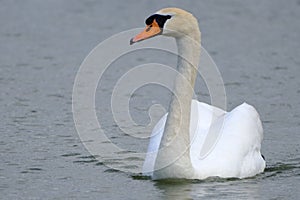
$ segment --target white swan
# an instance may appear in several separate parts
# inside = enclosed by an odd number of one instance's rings
[[[143,168],[143,173],[150,176],[154,179],[179,178],[192,179],[203,179],[214,176],[225,178],[231,177],[242,178],[253,176],[264,171],[265,165],[265,161],[260,152],[263,133],[261,122],[257,111],[251,106],[245,103],[237,107],[230,112],[227,112],[207,104],[192,100],[194,86],[196,77],[200,54],[200,33],[197,20],[193,15],[183,10],[176,8],[165,8],[146,19],[147,26],[143,32],[131,39],[131,44],[159,35],[163,35],[175,37],[178,48],[178,64],[177,68],[182,76],[178,76],[175,81],[174,91],[168,113],[157,124],[153,130]],[[201,157],[200,153],[204,141],[209,131],[218,131],[219,136],[211,150],[206,156]],[[191,39],[195,41],[191,43]]]

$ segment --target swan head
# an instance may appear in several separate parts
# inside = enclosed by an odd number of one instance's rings
[[[190,36],[194,33],[200,33],[197,20],[192,14],[184,10],[177,8],[165,8],[158,11],[154,14],[150,16],[145,20],[146,26],[144,30],[130,40],[130,44],[138,42],[154,37],[158,35],[162,35],[171,37],[178,38],[185,36]]]

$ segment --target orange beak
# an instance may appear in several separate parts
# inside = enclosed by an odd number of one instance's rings
[[[133,43],[139,42],[146,39],[153,37],[161,33],[162,31],[162,30],[159,26],[155,19],[154,19],[152,23],[152,24],[146,26],[146,28],[140,33],[130,40],[130,45],[135,44]]]

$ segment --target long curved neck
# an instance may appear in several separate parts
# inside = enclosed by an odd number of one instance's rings
[[[200,32],[197,28],[192,34],[187,37],[176,38],[176,42],[178,47],[178,62],[177,66],[178,74],[175,81],[174,90],[169,109],[169,111],[165,127],[155,165],[156,173],[160,176],[164,175],[167,176],[174,176],[173,172],[176,171],[176,177],[181,178],[181,174],[178,171],[182,173],[182,177],[186,177],[187,172],[193,173],[190,159],[190,135],[189,131],[190,123],[191,103],[194,92],[194,86],[197,74],[197,67],[199,62],[200,52]],[[166,163],[169,164],[166,168]]]
[[[189,133],[191,102],[193,95],[194,91],[194,87],[197,73],[197,68],[199,60],[200,52],[200,47],[195,44],[190,43],[189,38],[182,37],[176,40],[178,48],[178,62],[177,66],[178,74],[175,81],[174,90],[169,108],[169,112],[165,127],[162,143],[162,145],[168,145],[171,141],[175,137],[183,142],[185,147],[188,147],[190,143]]]

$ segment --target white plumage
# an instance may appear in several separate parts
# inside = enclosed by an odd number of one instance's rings
[[[229,177],[235,177],[239,178],[250,177],[262,172],[265,167],[265,162],[261,155],[260,151],[263,134],[262,126],[257,112],[252,106],[245,103],[237,107],[230,112],[226,112],[218,108],[192,99],[191,114],[191,120],[190,133],[191,143],[190,154],[192,165],[195,171],[194,179],[204,179],[208,177],[215,176],[226,178]],[[148,148],[148,154],[144,162],[143,171],[145,175],[151,176],[153,175],[154,165],[162,136],[167,116],[167,114],[162,117],[153,130]],[[210,129],[214,126],[219,126],[221,125],[216,123],[223,123],[219,137],[215,145],[207,156],[200,158],[199,155],[204,141]]]

